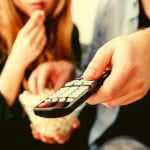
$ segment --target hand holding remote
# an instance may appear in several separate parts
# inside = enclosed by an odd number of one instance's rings
[[[96,81],[87,81],[82,78],[78,78],[65,84],[65,86],[61,88],[54,94],[49,97],[43,101],[33,109],[35,114],[43,117],[52,118],[61,117],[66,115],[72,112],[84,102],[85,102],[87,98],[91,95],[102,85],[104,81],[110,73],[110,70],[107,70],[102,76],[101,78]]]

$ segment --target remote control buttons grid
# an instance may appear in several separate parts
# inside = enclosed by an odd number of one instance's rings
[[[74,80],[65,84],[65,87],[67,87],[76,86],[74,85],[78,86],[82,85],[82,80]]]
[[[85,81],[84,79],[83,85],[86,86],[93,86],[95,83],[95,81]]]
[[[89,87],[87,86],[80,86],[82,87],[78,87],[72,94],[68,95],[69,98],[74,98],[79,97],[84,93],[86,92],[84,91],[87,91]]]
[[[47,102],[51,103],[64,102],[71,102],[75,100],[76,98],[81,96],[86,92],[88,91],[89,87],[93,86],[95,82],[96,81],[86,81],[82,78],[77,78],[79,79],[76,79],[70,82],[66,83],[64,87],[59,90],[54,94],[47,98],[43,103],[47,103]]]
[[[42,104],[40,108],[34,110],[37,115],[42,116],[55,118],[56,117],[60,117],[68,114],[71,112],[85,101],[90,95],[96,91],[98,87],[102,85],[104,81],[110,73],[110,70],[107,70],[102,76],[101,78],[96,81],[87,81],[82,78],[83,77],[77,78],[71,82],[67,82],[64,87],[60,89],[54,94],[49,97],[43,102],[40,104]],[[48,109],[45,109],[46,108]]]

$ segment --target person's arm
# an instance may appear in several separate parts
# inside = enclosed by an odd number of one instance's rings
[[[12,57],[12,60],[11,58],[9,59],[8,57],[8,61],[6,63],[4,68],[3,69],[1,73],[0,80],[0,87],[1,93],[5,96],[6,100],[6,102],[8,105],[12,105],[13,104],[16,97],[19,91],[19,88],[21,83],[24,76],[25,68],[24,69],[22,65],[21,67],[21,64],[16,61],[15,62]]]
[[[38,11],[33,14],[29,20],[25,25],[19,32],[13,45],[10,53],[4,66],[0,76],[0,90],[6,99],[6,101],[8,105],[12,105],[14,102],[18,94],[20,87],[22,81],[24,77],[24,73],[26,69],[39,55],[42,51],[46,41],[45,30],[43,23],[44,21],[44,13]],[[39,45],[40,42],[40,47]]]
[[[99,49],[85,71],[83,77],[87,80],[95,80],[101,77],[102,74],[108,67],[112,69],[110,76],[106,79],[104,83],[101,87],[96,94],[93,95],[86,101],[92,104],[96,104],[101,103],[109,107],[121,105],[126,105],[134,102],[138,100],[144,96],[149,90],[150,86],[150,70],[149,72],[150,64],[150,28],[145,29],[126,36],[122,36],[114,39],[105,44]]]

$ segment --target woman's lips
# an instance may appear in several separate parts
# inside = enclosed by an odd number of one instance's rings
[[[31,3],[30,5],[32,9],[43,9],[44,8],[44,4],[42,3]]]

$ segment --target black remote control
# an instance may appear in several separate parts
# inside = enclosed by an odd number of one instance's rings
[[[76,109],[79,106],[91,95],[102,85],[104,81],[108,76],[110,74],[110,70],[106,70],[103,74],[101,78],[95,81],[87,81],[85,80],[81,77],[74,80],[66,83],[64,86],[65,87],[60,88],[57,92],[53,94],[49,97],[44,100],[38,105],[33,109],[34,113],[39,116],[49,118],[53,118],[62,117],[70,113]]]

